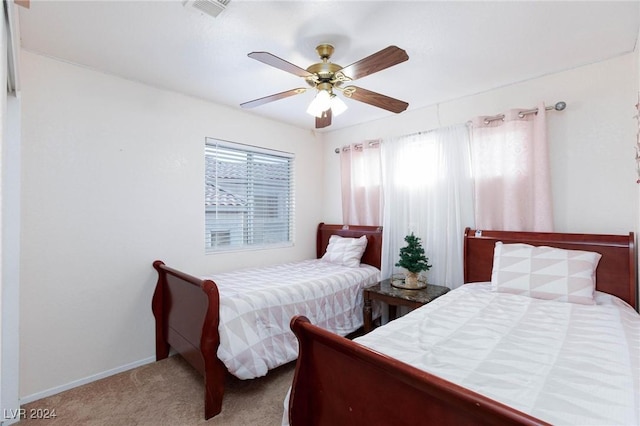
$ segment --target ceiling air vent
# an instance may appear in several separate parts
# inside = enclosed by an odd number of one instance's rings
[[[186,0],[184,3],[185,6],[190,6],[213,17],[217,17],[226,7],[229,4],[231,0]]]

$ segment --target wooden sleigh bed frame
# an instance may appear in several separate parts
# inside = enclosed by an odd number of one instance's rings
[[[219,315],[219,293],[215,282],[198,278],[165,265],[163,261],[157,260],[152,264],[159,276],[152,301],[152,309],[156,324],[156,360],[167,359],[171,347],[199,372],[204,377],[205,389],[204,407],[206,420],[221,412],[227,369],[217,356],[220,339],[218,328],[220,320]],[[317,258],[322,257],[326,250],[331,235],[355,238],[366,235],[368,244],[360,262],[381,268],[382,227],[334,225],[320,223],[317,229],[316,248]]]
[[[305,317],[295,317],[290,324],[299,341],[299,354],[289,404],[290,426],[340,424],[348,424],[352,426],[377,424],[410,425],[434,424],[445,425],[478,424],[513,424],[536,425],[546,423],[491,399],[329,332],[313,325]],[[603,254],[597,269],[597,289],[617,296],[638,310],[634,235],[601,235],[491,231],[479,232],[466,228],[464,239],[464,282],[490,281],[495,242],[514,243],[519,242],[539,246],[543,245],[567,249],[593,251]]]

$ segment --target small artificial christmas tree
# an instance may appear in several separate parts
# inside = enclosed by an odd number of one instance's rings
[[[405,268],[407,271],[405,282],[408,287],[418,287],[418,274],[423,271],[429,270],[433,266],[428,263],[428,259],[422,246],[420,238],[411,233],[405,237],[406,246],[400,249],[400,259],[394,266]]]

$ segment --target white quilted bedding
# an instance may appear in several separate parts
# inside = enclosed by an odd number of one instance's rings
[[[305,315],[311,322],[340,335],[347,335],[363,325],[363,288],[377,283],[380,279],[380,272],[377,268],[363,264],[358,268],[346,267],[318,259],[224,273],[203,277],[214,280],[220,292],[220,323],[219,330],[221,342],[218,351],[218,356],[232,374],[241,379],[248,379],[263,376],[271,369],[284,364],[297,358],[297,341],[290,329],[290,321],[293,315]]]
[[[482,394],[552,424],[597,425],[640,425],[640,315],[619,299],[603,293],[597,293],[597,305],[586,305],[540,300],[522,296],[491,292],[489,283],[465,285],[406,315],[357,339],[359,343]]]

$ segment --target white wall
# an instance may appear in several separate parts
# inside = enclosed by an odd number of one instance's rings
[[[22,222],[20,364],[21,395],[24,403],[99,376],[154,359],[154,325],[150,304],[156,276],[151,264],[155,258],[195,274],[315,257],[315,229],[322,216],[322,199],[323,148],[311,132],[270,121],[239,111],[133,82],[22,51],[23,117]],[[296,247],[275,250],[211,255],[204,255],[204,139],[208,136],[295,153],[296,176]]]
[[[325,192],[324,217],[326,221],[341,221],[341,208],[339,178],[339,157],[332,152],[337,147],[364,140],[404,135],[448,125],[466,122],[474,116],[497,114],[512,108],[533,108],[541,101],[551,105],[558,101],[568,102],[565,112],[547,112],[552,173],[555,229],[561,232],[622,233],[636,230],[638,225],[638,196],[634,157],[636,104],[638,91],[637,62],[635,54],[629,54],[611,60],[523,82],[487,92],[443,103],[438,106],[406,111],[400,115],[323,135],[325,158]],[[416,90],[429,90],[429,84],[421,83]]]

